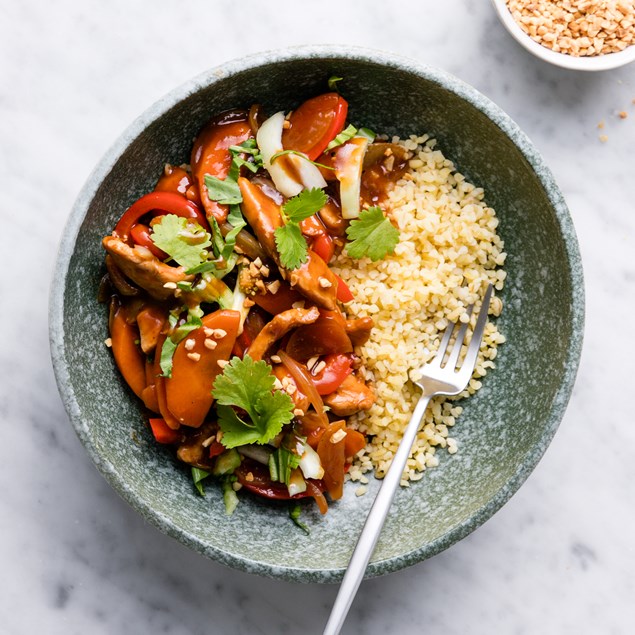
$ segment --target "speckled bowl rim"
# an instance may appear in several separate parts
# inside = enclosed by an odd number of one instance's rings
[[[463,538],[485,522],[516,492],[542,457],[564,414],[574,383],[581,353],[584,321],[584,288],[581,259],[574,227],[563,197],[543,159],[526,136],[506,113],[475,89],[448,73],[391,53],[366,48],[334,45],[302,46],[256,54],[226,63],[205,72],[168,93],[134,121],[107,152],[89,177],[79,195],[63,232],[51,286],[49,311],[51,356],[60,395],[76,432],[99,471],[121,496],[146,519],[166,534],[215,561],[246,572],[290,581],[332,583],[340,580],[345,568],[312,569],[297,567],[282,567],[260,562],[211,546],[178,526],[132,489],[110,462],[103,459],[93,441],[88,427],[82,417],[67,367],[64,337],[64,295],[68,270],[76,239],[87,210],[100,185],[127,148],[145,128],[192,93],[251,68],[303,58],[335,58],[380,64],[415,74],[454,93],[485,115],[510,138],[536,173],[555,212],[564,242],[572,284],[572,335],[569,344],[563,381],[550,407],[547,425],[542,436],[498,493],[468,519],[428,544],[401,555],[370,563],[365,577],[373,577],[400,570],[437,554]]]

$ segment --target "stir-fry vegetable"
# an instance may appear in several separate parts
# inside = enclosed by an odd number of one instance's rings
[[[361,372],[360,350],[372,327],[372,319],[352,316],[344,305],[355,299],[346,283],[329,267],[344,248],[352,258],[380,259],[393,252],[400,237],[381,201],[401,172],[405,159],[384,142],[374,142],[374,133],[347,121],[348,105],[332,80],[330,92],[309,99],[290,112],[281,111],[267,117],[265,104],[218,114],[202,129],[193,144],[189,166],[166,165],[154,190],[132,203],[103,242],[112,295],[109,320],[110,344],[122,378],[149,411],[148,424],[156,443],[173,446],[179,460],[190,465],[194,488],[205,496],[204,483],[219,482],[227,514],[234,513],[241,489],[262,497],[282,500],[313,499],[322,514],[328,509],[325,493],[334,501],[342,496],[346,470],[367,441],[342,418],[372,406],[375,394]],[[298,508],[292,505],[290,515],[300,527]]]

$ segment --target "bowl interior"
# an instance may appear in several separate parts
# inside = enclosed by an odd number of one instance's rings
[[[529,162],[540,162],[513,123],[475,91],[441,73],[361,56],[325,55],[295,59],[263,59],[225,73],[212,73],[173,94],[131,127],[88,184],[73,213],[78,231],[75,243],[62,247],[52,302],[53,355],[61,391],[76,428],[96,464],[123,497],[161,529],[214,559],[253,572],[304,581],[334,581],[342,574],[378,483],[371,483],[370,495],[355,497],[353,484],[325,518],[307,507],[303,514],[312,531],[310,539],[292,525],[285,509],[243,496],[234,516],[226,518],[218,489],[209,485],[206,499],[195,495],[188,471],[175,462],[169,451],[155,445],[143,419],[140,404],[121,381],[104,341],[107,336],[107,308],[96,301],[98,283],[104,272],[101,238],[110,232],[121,213],[137,197],[152,189],[164,163],[188,162],[192,139],[204,123],[217,112],[261,102],[269,113],[294,107],[306,97],[325,91],[329,75],[344,76],[341,89],[350,104],[349,115],[353,123],[391,134],[429,133],[438,139],[440,149],[472,183],[485,188],[487,203],[496,209],[508,255],[504,310],[498,325],[509,341],[499,349],[496,369],[485,378],[483,390],[463,404],[465,409],[453,432],[461,450],[454,457],[440,452],[441,464],[417,483],[399,493],[369,569],[370,576],[404,567],[444,549],[483,522],[511,496],[539,459],[556,428],[566,404],[577,365],[581,335],[581,284],[576,241],[564,206],[546,171],[537,173]],[[507,127],[525,152],[502,130]]]

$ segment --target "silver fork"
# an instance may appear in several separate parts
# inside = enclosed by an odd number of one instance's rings
[[[463,361],[457,369],[462,346],[467,332],[468,322],[461,323],[447,361],[443,364],[453,332],[458,327],[456,323],[448,324],[435,357],[419,369],[421,378],[415,382],[422,390],[422,395],[417,403],[399,446],[368,516],[353,553],[323,635],[338,635],[355,596],[375,547],[397,489],[426,409],[431,398],[438,395],[457,395],[466,388],[474,370],[487,320],[488,308],[492,293],[491,283],[484,296],[479,314]],[[470,318],[473,308],[472,304],[467,311]]]

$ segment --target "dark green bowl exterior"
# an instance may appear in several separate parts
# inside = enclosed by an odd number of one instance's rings
[[[428,472],[423,480],[399,492],[367,573],[371,577],[400,569],[436,554],[474,530],[503,505],[527,477],[544,452],[561,419],[572,389],[580,355],[583,330],[583,280],[577,241],[565,203],[551,175],[533,146],[508,116],[478,92],[448,74],[385,53],[338,47],[304,47],[240,60],[211,71],[170,93],[133,123],[97,167],[79,197],[65,231],[51,292],[51,348],[59,389],[74,427],[99,470],[129,503],[158,528],[212,559],[249,572],[302,582],[334,582],[341,578],[378,484],[372,482],[369,495],[356,498],[353,484],[323,519],[308,505],[304,513],[312,531],[310,539],[291,525],[285,508],[243,496],[234,516],[226,518],[217,488],[210,485],[206,499],[194,494],[188,471],[177,464],[169,451],[156,445],[144,422],[139,402],[121,381],[104,341],[107,336],[107,310],[95,300],[104,257],[100,242],[134,198],[152,189],[164,163],[187,163],[193,137],[213,113],[260,102],[269,113],[294,107],[307,97],[324,91],[330,75],[345,77],[340,88],[350,104],[349,115],[353,123],[400,135],[428,133],[437,138],[442,151],[471,182],[485,189],[487,203],[496,209],[508,254],[504,309],[498,323],[509,342],[500,348],[496,369],[486,377],[482,391],[464,403],[465,410],[453,432],[461,451],[453,457],[441,452],[441,466]]]

